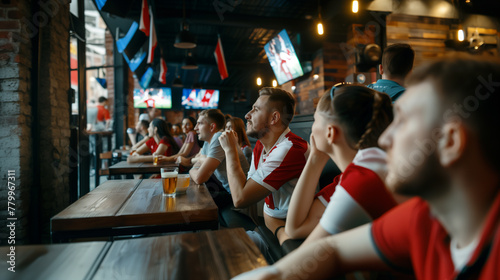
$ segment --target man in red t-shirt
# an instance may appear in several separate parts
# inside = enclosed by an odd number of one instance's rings
[[[388,212],[374,222],[343,233],[322,239],[302,247],[288,255],[273,266],[242,275],[236,279],[323,279],[355,270],[378,269],[392,269],[412,274],[418,279],[500,279],[500,151],[498,147],[500,120],[500,60],[463,56],[450,56],[416,69],[407,82],[408,87],[406,93],[396,101],[394,121],[380,137],[379,145],[387,150],[388,173],[385,184],[394,192],[415,197]]]
[[[102,96],[98,99],[99,106],[98,104],[97,107],[97,123],[101,128],[101,130],[108,130],[110,125],[111,119],[110,114],[107,108],[105,107],[109,105],[108,100],[108,99]]]

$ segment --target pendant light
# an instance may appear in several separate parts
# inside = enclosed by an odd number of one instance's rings
[[[183,0],[183,20],[181,26],[181,32],[176,36],[174,44],[174,47],[182,49],[191,49],[197,47],[195,38],[189,31],[189,27],[185,22],[185,3]]]
[[[187,70],[194,70],[198,69],[198,66],[195,61],[194,57],[193,57],[191,52],[188,52],[184,60],[184,62],[183,66],[181,66],[182,69]]]

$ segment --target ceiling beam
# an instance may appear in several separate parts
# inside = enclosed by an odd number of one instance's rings
[[[299,32],[310,26],[314,22],[311,20],[274,17],[251,16],[242,14],[228,13],[224,14],[224,20],[220,19],[217,13],[204,11],[203,12],[191,11],[186,20],[189,25],[193,24],[228,27],[249,28],[256,28],[271,29],[279,31],[285,28],[290,31]],[[157,11],[155,17],[157,24],[164,24],[181,23],[183,19],[182,14],[182,10],[162,10]]]
[[[238,69],[242,69],[244,70],[257,68],[264,67],[269,65],[269,62],[267,61],[259,63],[259,62],[240,61],[236,61],[234,62],[227,62],[227,67],[229,68]],[[212,61],[204,60],[200,61],[196,60],[198,66],[201,67],[212,67],[217,68],[217,65],[214,58],[214,60]],[[181,67],[183,64],[183,60],[168,60],[167,63],[167,67]]]

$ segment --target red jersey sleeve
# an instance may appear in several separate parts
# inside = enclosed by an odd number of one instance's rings
[[[397,205],[397,204],[392,195],[387,189],[384,183],[376,173],[369,169],[351,163],[345,170],[339,184],[349,193],[349,195],[365,209],[372,219],[376,219],[392,208]]]
[[[332,183],[329,184],[323,188],[317,193],[316,192],[315,198],[319,198],[323,203],[323,199],[326,203],[329,203],[331,197],[335,191],[336,187],[337,186],[342,175],[341,173],[334,178]]]
[[[407,272],[412,270],[411,252],[412,220],[412,215],[418,207],[420,199],[414,198],[394,208],[372,223],[371,232],[373,240],[374,246],[381,259],[391,267],[397,270]]]

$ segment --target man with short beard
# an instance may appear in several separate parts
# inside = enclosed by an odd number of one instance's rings
[[[394,208],[373,222],[343,233],[325,238],[302,247],[288,255],[273,266],[237,277],[239,279],[325,279],[356,270],[386,270],[391,269],[413,273],[417,279],[500,279],[500,150],[497,145],[500,133],[500,60],[492,58],[480,58],[468,56],[450,56],[416,69],[409,79],[406,93],[397,100],[394,107],[394,120],[379,139],[379,145],[387,150],[388,175],[386,181],[387,187],[398,194],[417,196]]]
[[[288,237],[284,230],[285,221],[292,192],[305,165],[307,159],[308,143],[290,131],[288,127],[294,115],[295,101],[289,92],[275,88],[264,88],[259,91],[259,97],[245,117],[247,121],[247,135],[258,139],[253,152],[250,169],[246,177],[237,159],[238,144],[236,132],[232,131],[224,132],[219,139],[222,147],[225,151],[229,185],[235,207],[241,208],[250,206],[265,198],[264,211],[264,218],[266,227],[275,234],[281,245]],[[269,262],[271,257],[267,254],[267,245],[259,234],[255,232],[249,232],[250,236],[259,246]]]

